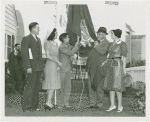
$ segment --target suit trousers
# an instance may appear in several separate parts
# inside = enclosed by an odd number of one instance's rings
[[[13,89],[14,91],[18,91],[18,92],[22,93],[22,73],[20,69],[17,69],[13,68],[10,72],[12,77],[14,80],[13,85]]]
[[[36,110],[38,106],[39,100],[39,96],[40,84],[40,80],[42,72],[43,71],[34,71],[36,72],[29,73],[27,74],[26,79],[26,83],[24,89],[22,100],[22,107],[23,111],[28,110]]]
[[[96,89],[95,94],[94,92],[90,87],[92,86],[89,86],[89,92],[90,100],[90,104],[92,104],[94,99],[93,97],[96,96],[96,102],[97,106],[102,107],[103,106],[103,102],[104,94],[103,85],[105,77],[101,75],[101,73],[99,69],[97,69],[95,76],[93,80],[93,81],[95,85]],[[90,81],[89,80],[89,85],[91,85]]]
[[[88,76],[88,84],[89,94],[88,99],[89,97],[89,104],[90,106],[94,106],[96,103],[96,92],[92,89],[91,84],[90,76]]]
[[[61,83],[61,88],[62,89],[58,90],[58,95],[57,96],[58,100],[58,104],[63,105],[68,105],[69,103],[69,99],[71,92],[71,71],[67,71],[69,72],[62,72],[60,73]]]

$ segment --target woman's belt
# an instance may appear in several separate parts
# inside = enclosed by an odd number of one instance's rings
[[[114,57],[112,58],[106,58],[109,59],[121,59],[121,57]]]
[[[111,60],[111,66],[113,67],[118,66],[118,61],[113,59],[121,59],[121,57],[114,57],[112,58],[108,58],[106,59]]]

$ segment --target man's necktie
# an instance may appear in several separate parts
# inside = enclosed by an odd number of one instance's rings
[[[39,44],[39,41],[36,35],[36,39]]]
[[[39,48],[38,52],[40,55],[40,42],[38,38],[37,39],[37,35],[36,38],[38,45]],[[38,56],[39,56],[39,55],[38,54]]]

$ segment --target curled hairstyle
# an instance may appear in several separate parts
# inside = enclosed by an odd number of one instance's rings
[[[54,28],[53,31],[52,31],[47,39],[48,41],[53,40],[56,34],[55,31],[56,33],[56,28]]]
[[[118,29],[114,30],[112,30],[112,31],[116,37],[121,38],[122,32],[122,30]]]
[[[33,27],[34,27],[39,24],[37,22],[33,22],[29,24],[29,30],[31,31]]]
[[[59,37],[59,39],[62,43],[63,41],[63,39],[67,37],[65,36],[69,35],[66,33],[62,33]]]

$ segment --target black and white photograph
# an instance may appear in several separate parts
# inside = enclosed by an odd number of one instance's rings
[[[4,113],[1,115],[5,118],[10,117],[22,117],[66,117],[96,117],[102,118],[114,117],[138,118],[141,120],[149,116],[147,113],[150,102],[148,98],[147,86],[149,83],[146,73],[147,67],[147,53],[148,41],[150,41],[147,37],[150,29],[148,25],[150,17],[150,1],[63,1],[33,1],[1,1],[1,47],[2,45],[1,54],[2,66],[0,70],[3,71],[3,76],[1,90],[3,105],[2,109]]]

